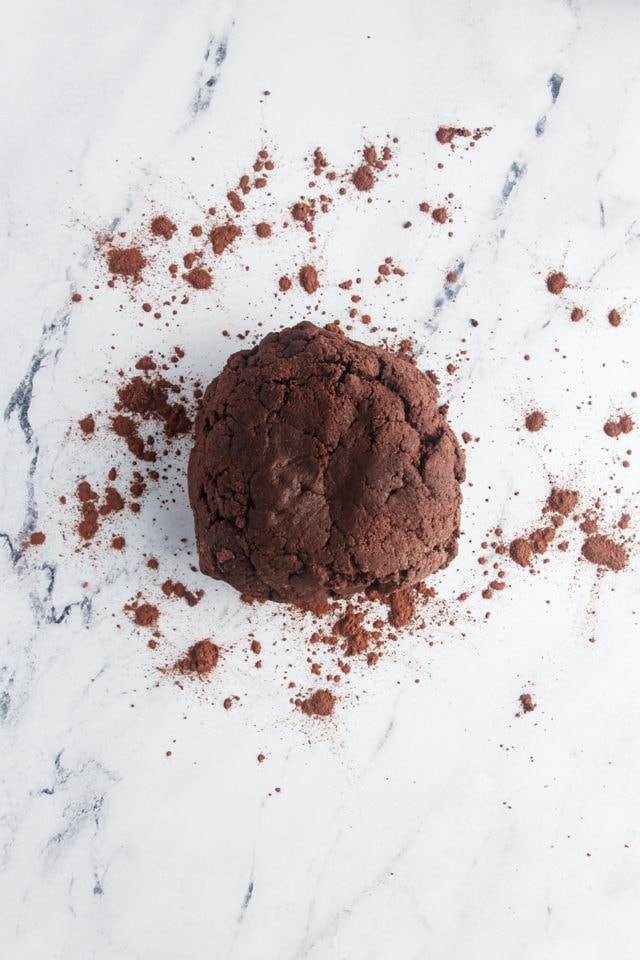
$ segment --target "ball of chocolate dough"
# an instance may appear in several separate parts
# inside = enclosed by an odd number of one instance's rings
[[[253,598],[303,604],[335,597],[347,597],[370,587],[384,594],[417,583],[450,563],[457,553],[460,520],[461,484],[465,477],[464,455],[438,404],[435,382],[405,358],[348,339],[341,333],[305,322],[265,337],[256,348],[235,353],[207,389],[198,418],[189,466],[189,485],[201,570]]]

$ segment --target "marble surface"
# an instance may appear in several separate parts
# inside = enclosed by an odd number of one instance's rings
[[[640,182],[637,175],[640,4],[631,0],[358,3],[238,0],[115,0],[108,4],[31,2],[6,8],[2,36],[2,369],[0,740],[0,937],[2,958],[328,960],[493,957],[636,958],[640,861],[637,693],[638,651],[637,470],[635,434],[611,440],[601,426],[614,413],[636,416]],[[336,283],[358,271],[371,278],[386,255],[402,265],[407,275],[366,291],[373,319],[417,340],[419,366],[437,371],[454,429],[472,434],[459,558],[433,581],[439,596],[427,610],[425,628],[406,631],[374,670],[356,664],[332,719],[310,721],[290,706],[284,675],[309,683],[306,649],[298,638],[314,626],[274,609],[244,606],[232,589],[193,573],[194,541],[185,488],[186,448],[173,457],[171,478],[120,524],[127,549],[79,548],[73,492],[81,477],[100,485],[111,464],[126,478],[133,464],[105,431],[83,442],[77,418],[110,411],[117,373],[146,351],[186,350],[180,369],[188,382],[211,379],[246,328],[271,329],[307,315],[308,297],[274,297],[277,277],[309,254],[302,232],[284,231],[268,248],[255,239],[215,268],[214,282],[165,324],[141,313],[144,290],[109,289],[96,237],[121,230],[136,237],[152,210],[197,223],[266,144],[276,161],[268,203],[283,207],[307,188],[310,152],[319,144],[339,171],[348,168],[365,142],[383,143],[388,134],[400,138],[389,171],[371,195],[336,203],[316,231],[323,284],[313,304],[344,323],[350,305]],[[574,526],[568,552],[553,551],[534,577],[511,563],[504,592],[483,601],[482,541],[499,525],[508,539],[535,525],[552,481],[578,488],[586,508],[598,498],[606,531],[627,511],[629,566],[617,574],[579,560],[581,537]],[[157,669],[205,634],[222,644],[224,661],[210,681],[177,687]],[[153,652],[122,609],[138,590],[162,607],[162,641]],[[207,592],[197,608],[164,601],[146,561],[157,556],[162,573]],[[440,123],[494,128],[473,150],[452,152],[433,137]],[[453,192],[453,237],[416,211],[419,200],[443,198]],[[552,297],[543,282],[550,270],[564,270],[572,287]],[[263,639],[264,667],[257,672],[246,652],[250,630]],[[523,430],[524,415],[538,407],[548,418],[539,434]],[[531,691],[537,710],[516,718],[521,692]],[[44,545],[23,547],[33,530],[46,533]],[[624,320],[615,330],[606,320],[613,306]],[[587,311],[579,324],[568,319],[573,304]],[[375,343],[376,335],[360,325],[356,335]]]

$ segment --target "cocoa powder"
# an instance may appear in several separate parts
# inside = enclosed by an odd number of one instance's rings
[[[537,432],[545,426],[546,420],[545,415],[540,411],[536,410],[527,415],[525,419],[525,423],[526,429],[530,432]]]
[[[560,295],[568,284],[566,276],[561,272],[551,272],[546,279],[546,285],[548,290],[551,294]]]
[[[241,235],[242,231],[240,227],[230,222],[213,228],[210,234],[210,238],[215,255],[219,255],[226,249]]]
[[[197,642],[189,648],[185,657],[180,659],[175,663],[174,668],[182,673],[194,673],[202,676],[210,673],[217,665],[219,660],[220,650],[218,646],[208,639],[204,639]]]
[[[546,510],[558,513],[565,517],[574,511],[579,499],[579,493],[576,491],[571,491],[567,489],[553,488],[548,498],[546,505]]]
[[[618,437],[622,434],[628,434],[633,430],[634,422],[628,414],[624,414],[616,420],[610,420],[605,423],[603,429],[606,435],[612,438]]]
[[[212,276],[205,268],[197,267],[192,269],[187,273],[183,275],[184,279],[195,289],[210,289],[212,282]]]
[[[230,204],[234,211],[239,213],[245,209],[245,205],[239,196],[236,191],[231,191],[227,194],[227,198]]]
[[[318,689],[311,696],[304,700],[297,702],[304,714],[308,716],[325,717],[329,716],[333,713],[336,701],[336,697],[328,689]]]
[[[312,294],[316,292],[319,286],[318,276],[316,268],[310,265],[307,265],[302,267],[299,273],[299,280],[302,287],[308,294]]]
[[[528,540],[524,538],[515,538],[509,546],[509,552],[511,559],[522,567],[526,567],[530,566],[530,562],[532,549]]]
[[[82,432],[86,435],[92,435],[95,431],[95,422],[94,418],[92,414],[88,414],[85,418],[79,420],[78,423]]]
[[[352,182],[359,191],[368,191],[372,189],[375,183],[375,176],[372,168],[367,164],[362,164],[352,175]]]
[[[524,693],[520,695],[519,699],[523,712],[527,713],[535,710],[536,706],[530,693]]]
[[[161,215],[153,219],[151,223],[151,232],[156,236],[162,237],[166,240],[171,240],[177,229],[176,224],[171,221],[167,216]]]
[[[601,533],[587,538],[582,547],[581,553],[589,562],[601,567],[606,567],[613,571],[618,572],[627,566],[627,555],[624,547]]]
[[[108,268],[112,275],[118,275],[139,282],[142,278],[142,271],[148,262],[139,247],[131,247],[129,248],[113,248],[109,250],[107,254]]]
[[[159,609],[153,604],[147,603],[143,603],[139,605],[132,605],[125,608],[133,611],[134,615],[134,621],[137,626],[153,627],[157,624],[159,617]]]
[[[388,621],[391,626],[398,629],[407,625],[415,617],[416,603],[416,595],[413,588],[405,588],[390,595],[389,600],[389,606]]]

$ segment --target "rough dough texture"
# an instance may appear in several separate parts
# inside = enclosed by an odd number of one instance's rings
[[[351,340],[340,333],[305,322],[266,337],[256,348],[235,353],[207,389],[196,424],[195,440],[189,463],[189,493],[194,516],[201,571],[254,598],[305,604],[334,596],[343,598],[371,587],[385,594],[417,582],[450,563],[457,553],[464,455],[438,404],[434,381],[405,359]]]

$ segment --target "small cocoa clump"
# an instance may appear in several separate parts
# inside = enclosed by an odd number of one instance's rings
[[[531,546],[528,540],[524,538],[516,538],[511,543],[509,547],[509,552],[511,559],[522,567],[526,567],[530,565],[531,551],[532,553]]]
[[[167,216],[162,215],[153,219],[151,225],[151,232],[156,236],[162,237],[166,240],[170,240],[177,229],[176,224],[171,221]]]
[[[605,567],[617,572],[623,569],[627,563],[627,556],[624,547],[601,533],[587,538],[582,547],[582,555],[590,562],[598,566]]]
[[[210,289],[212,282],[212,276],[205,268],[195,267],[187,273],[183,275],[185,280],[195,289]]]
[[[576,491],[572,491],[565,489],[553,488],[548,498],[546,506],[548,510],[562,515],[566,517],[575,509],[579,499],[579,493]]]
[[[129,248],[113,248],[109,250],[107,255],[109,271],[114,275],[118,275],[139,281],[141,278],[141,273],[147,262],[141,250],[137,247]]]
[[[545,425],[546,421],[544,414],[540,411],[534,411],[526,416],[525,423],[526,429],[531,432],[537,432]]]
[[[568,282],[566,276],[561,272],[551,272],[546,279],[546,285],[548,290],[551,294],[558,295],[562,293]]]
[[[227,223],[214,228],[210,234],[210,238],[215,255],[219,255],[229,246],[235,241],[242,231],[240,227],[232,223]]]
[[[335,706],[336,699],[332,692],[323,688],[315,691],[311,696],[300,703],[300,707],[305,715],[310,716],[326,717],[332,714]]]
[[[202,675],[210,673],[217,665],[220,651],[218,646],[208,639],[205,639],[197,642],[189,648],[185,657],[176,662],[175,668],[181,672],[186,672],[195,673]]]
[[[375,183],[375,177],[372,168],[367,164],[363,164],[352,174],[352,182],[359,191],[368,191],[372,189]]]
[[[310,265],[307,265],[302,267],[299,273],[299,279],[302,287],[308,294],[312,294],[316,292],[319,286],[318,276],[316,268]]]

